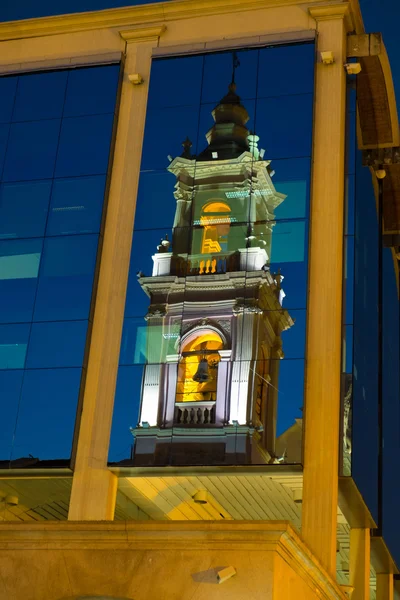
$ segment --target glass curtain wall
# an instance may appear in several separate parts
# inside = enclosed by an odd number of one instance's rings
[[[84,375],[91,319],[91,305],[98,251],[101,245],[103,212],[119,78],[119,65],[104,66],[9,76],[0,78],[0,390],[2,410],[0,425],[0,468],[68,465],[71,456],[77,408]]]
[[[314,75],[314,43],[304,43],[153,60],[152,66],[121,351],[109,456],[110,463],[123,465],[210,464],[265,464],[302,463],[302,418],[307,297],[308,226]],[[290,78],[283,76],[295,59],[297,68]],[[171,81],[182,81],[185,85],[171,85]]]

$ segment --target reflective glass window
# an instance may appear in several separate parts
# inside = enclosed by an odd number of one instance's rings
[[[227,89],[234,64],[236,65],[235,74],[236,89],[242,100],[252,99],[256,97],[258,72],[259,53],[258,49],[244,49],[235,51],[233,55],[232,51],[212,54],[206,54],[204,57],[204,68],[202,84],[202,91],[201,100],[204,104],[209,103],[216,104],[228,93]],[[222,74],[226,74],[225,78]]]
[[[31,320],[34,304],[43,243],[41,239],[34,239],[30,240],[16,240],[0,241],[0,322],[26,322]]]
[[[45,239],[42,265],[37,293],[34,317],[34,321],[74,320],[86,319],[89,313],[98,241],[98,235],[80,235],[49,238]]]
[[[23,369],[25,364],[25,359],[29,337],[30,329],[30,324],[23,324],[8,324],[0,325],[0,369]]]
[[[148,108],[157,108],[164,107],[197,105],[200,103],[204,56],[188,56],[188,57],[170,58],[153,61],[151,71],[151,88],[149,91],[148,104]],[[185,81],[185,86],[184,91],[180,86],[170,85],[180,74],[184,73]]]
[[[2,413],[2,417],[0,420],[0,464],[3,468],[9,466],[7,464],[11,457],[12,444],[16,425],[23,374],[23,370],[14,370],[0,371],[0,382]]]
[[[8,124],[0,124],[0,172],[2,172],[3,168],[7,145],[9,135],[9,131],[10,127]]]
[[[55,175],[57,177],[64,177],[103,174],[107,171],[111,137],[114,115],[110,114],[80,117],[63,119],[60,138]]]
[[[54,180],[47,226],[46,235],[51,236],[78,233],[96,233],[100,231],[105,187],[105,176],[94,176],[92,177],[80,177]]]
[[[17,238],[40,237],[44,235],[52,183],[50,179],[45,181],[25,182],[19,182],[7,183],[0,186],[0,238]]]
[[[69,72],[64,111],[64,117],[73,117],[77,116],[90,115],[114,112],[120,67],[117,65],[106,66],[75,69]]]
[[[17,76],[12,76],[10,77],[0,77],[0,123],[6,123],[11,121],[11,118],[13,109],[18,78]]]
[[[48,72],[27,74],[19,77],[12,119],[14,122],[19,121],[34,121],[44,119],[57,119],[62,116],[68,72],[66,71],[58,71],[56,72]]]
[[[129,463],[131,458],[134,440],[131,430],[137,427],[139,415],[140,394],[142,383],[143,367],[139,366],[120,366],[118,370],[118,374],[115,398],[109,453],[109,460],[112,462],[119,462],[124,460]]]
[[[314,84],[314,58],[315,48],[314,44],[291,44],[260,49],[259,58],[259,72],[257,94],[259,98],[307,93],[312,91]],[[281,76],[284,73],[288,73],[292,73],[290,77]],[[295,70],[292,65],[296,65]]]
[[[31,330],[26,365],[27,369],[44,368],[69,367],[80,367],[83,362],[84,353],[87,329],[88,324],[87,321],[58,321],[60,322],[38,323],[33,323]]]
[[[3,174],[3,181],[14,181],[33,180],[51,178],[53,174],[57,150],[58,140],[60,128],[60,120],[54,119],[50,120],[18,123],[13,123],[10,128],[10,132]]]
[[[81,375],[81,369],[67,369],[43,369],[27,370],[24,376],[14,441],[12,449],[12,460],[25,457],[31,456],[40,460],[63,460],[70,458],[72,445],[79,390]]]

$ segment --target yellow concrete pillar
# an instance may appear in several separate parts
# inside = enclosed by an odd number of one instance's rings
[[[113,520],[117,487],[116,477],[107,469],[107,460],[115,390],[127,284],[135,207],[138,183],[151,63],[152,48],[156,45],[163,30],[162,25],[122,31],[121,35],[126,42],[126,53],[112,173],[100,269],[86,379],[75,459],[75,465],[69,511],[69,520]],[[145,82],[135,86],[128,77],[138,73]]]
[[[306,361],[306,381],[304,447],[304,471],[302,515],[302,534],[305,541],[326,569],[333,575],[336,570],[336,528],[338,493],[338,455],[339,433],[341,354],[342,281],[345,130],[346,77],[343,65],[346,61],[346,24],[348,5],[342,4],[310,8],[310,14],[317,22],[318,31],[313,142],[313,157],[309,275],[308,319]],[[332,51],[334,64],[323,64],[320,51]]]
[[[393,574],[387,573],[380,573],[376,575],[376,600],[394,600],[394,591]]]
[[[370,596],[370,530],[364,528],[360,529],[351,529],[350,534],[350,584],[354,589],[352,596],[352,600],[369,600]]]

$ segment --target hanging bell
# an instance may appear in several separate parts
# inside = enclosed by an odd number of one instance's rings
[[[212,378],[210,376],[209,371],[209,367],[208,362],[206,358],[202,358],[199,363],[199,365],[195,374],[192,379],[197,382],[200,383],[205,383],[210,382]]]

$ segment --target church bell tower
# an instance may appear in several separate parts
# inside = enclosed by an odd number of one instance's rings
[[[214,123],[206,135],[207,147],[196,156],[191,155],[191,140],[185,139],[183,153],[171,161],[168,170],[176,179],[174,194],[176,205],[172,239],[163,238],[154,255],[152,276],[139,276],[139,283],[150,302],[147,316],[147,363],[143,375],[139,424],[132,432],[135,438],[134,461],[136,465],[195,464],[260,464],[276,461],[275,450],[279,361],[283,356],[281,333],[294,325],[291,317],[283,307],[282,274],[271,272],[269,266],[273,243],[274,209],[286,199],[284,195],[276,191],[272,181],[273,172],[258,145],[259,138],[245,127],[250,117],[237,94],[233,77],[227,93],[212,111]]]

